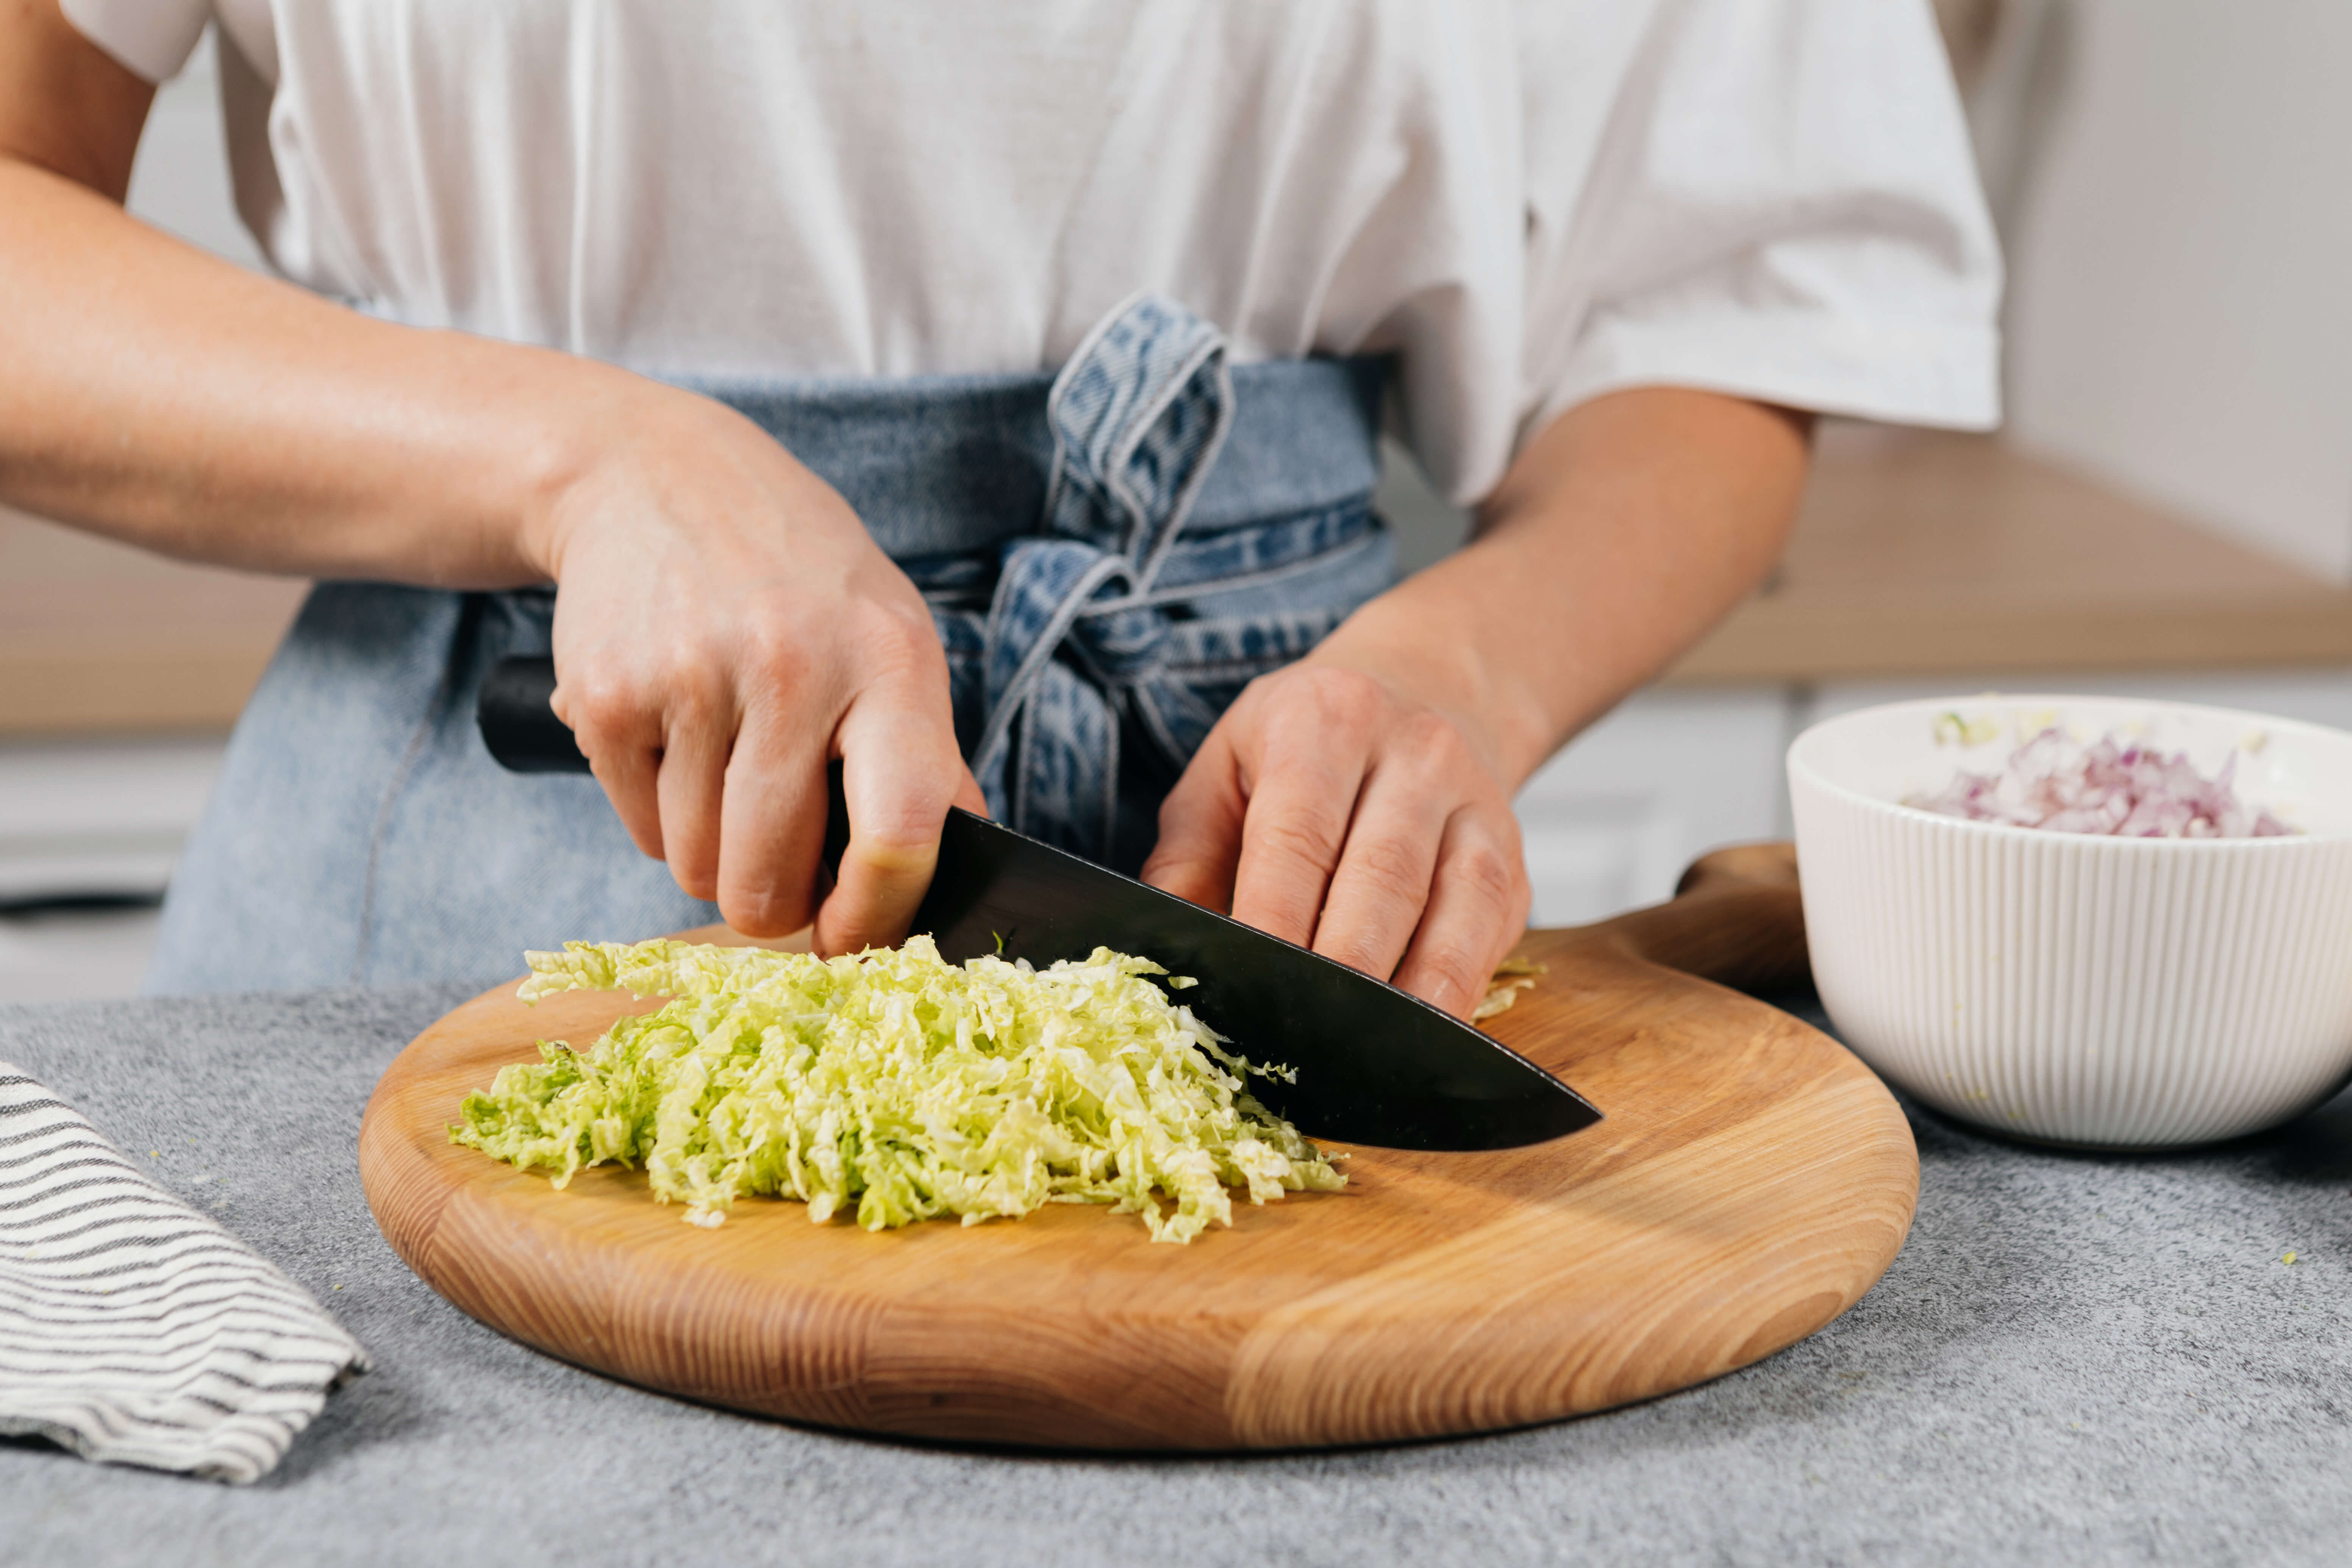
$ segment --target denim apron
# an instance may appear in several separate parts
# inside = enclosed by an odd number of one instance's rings
[[[1393,577],[1392,542],[1370,506],[1383,360],[1314,360],[1230,366],[1217,331],[1180,306],[1147,294],[1107,317],[1058,374],[793,384],[689,383],[746,414],[835,488],[927,598],[948,656],[958,737],[996,817],[1042,839],[1131,872],[1150,850],[1160,800],[1246,682],[1300,657]],[[508,774],[488,756],[472,719],[482,673],[501,658],[550,651],[553,590],[467,594],[369,584],[323,584],[310,597],[239,721],[211,802],[179,865],[164,905],[150,992],[269,989],[492,976],[519,970],[521,952],[573,938],[635,940],[719,919],[634,847],[595,781],[582,776]]]

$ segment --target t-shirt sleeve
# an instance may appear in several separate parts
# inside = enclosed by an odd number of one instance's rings
[[[76,29],[124,67],[153,84],[175,76],[188,61],[213,14],[212,0],[59,0],[62,13]]]
[[[1969,429],[1997,424],[2000,257],[1974,171],[1964,120],[1926,0],[1660,0],[1638,26],[1624,28],[1614,91],[1588,105],[1547,100],[1540,81],[1528,86],[1528,289],[1520,440],[1559,412],[1607,391],[1636,385],[1693,385],[1825,412]],[[1555,26],[1563,49],[1587,1],[1552,10],[1529,42]]]

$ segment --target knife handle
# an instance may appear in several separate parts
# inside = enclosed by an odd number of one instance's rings
[[[550,703],[557,683],[552,658],[508,658],[496,662],[485,674],[477,700],[477,724],[491,757],[508,771],[520,773],[591,773],[590,760],[581,752],[571,730],[554,714]]]
[[[550,703],[558,681],[553,659],[547,657],[514,657],[499,660],[485,673],[477,700],[477,724],[490,756],[505,769],[517,773],[590,773],[591,764],[572,732],[554,713]],[[827,872],[836,873],[850,834],[841,763],[837,758],[828,766],[828,813],[823,855]]]

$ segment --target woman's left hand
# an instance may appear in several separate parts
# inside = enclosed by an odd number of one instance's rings
[[[1489,975],[1524,931],[1530,898],[1517,822],[1502,778],[1465,721],[1445,714],[1378,671],[1316,657],[1254,681],[1217,725],[1161,808],[1159,842],[1141,875],[1146,881],[1396,984],[1457,1016],[1466,1016],[1484,995]]]
[[[1643,386],[1599,396],[1553,418],[1522,450],[1480,511],[1471,544],[1362,606],[1304,662],[1254,681],[1218,724],[1164,805],[1145,880],[1395,984],[1458,1016],[1468,1016],[1524,927],[1531,899],[1511,796],[1547,755],[1665,665],[1757,584],[1780,552],[1802,489],[1810,418],[1722,394]]]

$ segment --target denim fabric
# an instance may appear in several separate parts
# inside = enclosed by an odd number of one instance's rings
[[[688,384],[740,409],[835,487],[926,595],[948,653],[959,735],[997,816],[1052,842],[1131,869],[1148,846],[1158,799],[1247,680],[1301,656],[1393,576],[1391,541],[1370,506],[1385,361],[1312,361],[1229,367],[1216,333],[1180,307],[1144,296],[1107,319],[1057,375],[935,378],[892,383]],[[467,595],[366,584],[323,584],[314,591],[238,723],[216,792],[175,874],[146,989],[152,992],[260,989],[494,975],[517,969],[520,952],[578,937],[627,941],[718,919],[635,848],[593,779],[505,773],[486,753],[472,720],[481,674],[500,658],[549,650],[553,592]]]

